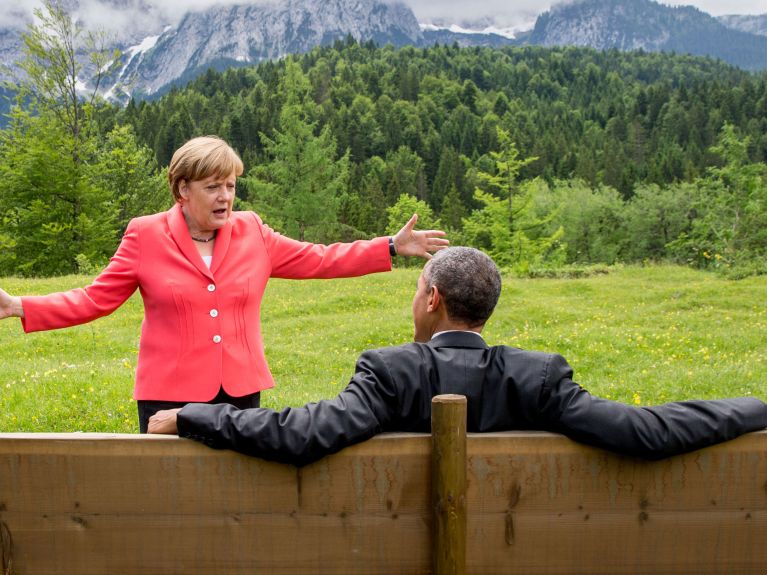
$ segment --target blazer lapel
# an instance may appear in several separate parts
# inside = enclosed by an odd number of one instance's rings
[[[174,240],[185,257],[204,275],[213,281],[213,271],[208,268],[194,244],[190,234],[181,209],[181,205],[177,203],[168,213],[168,221],[171,234]]]
[[[218,230],[214,247],[211,271],[214,274],[219,269],[226,255],[230,245],[233,227],[230,219],[228,220],[224,226]]]

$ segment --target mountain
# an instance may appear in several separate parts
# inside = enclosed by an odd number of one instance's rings
[[[767,13],[760,15],[724,15],[717,18],[720,22],[729,28],[752,34],[767,36]]]
[[[531,44],[547,46],[564,45],[586,46],[602,50],[606,49],[660,51],[670,51],[719,58],[727,62],[746,69],[767,69],[767,38],[729,28],[715,18],[691,6],[669,7],[650,0],[582,0],[576,2],[558,5],[539,16],[527,42]]]
[[[272,4],[217,6],[204,11],[187,13],[177,26],[168,27],[161,35],[145,38],[142,44],[125,49],[122,68],[116,80],[119,84],[133,86],[133,94],[153,95],[160,92],[170,84],[182,82],[211,67],[222,69],[227,67],[248,65],[294,53],[306,52],[319,45],[323,45],[350,36],[361,42],[371,40],[382,45],[389,43],[398,46],[420,43],[421,31],[413,13],[404,4],[365,0],[290,0]]]

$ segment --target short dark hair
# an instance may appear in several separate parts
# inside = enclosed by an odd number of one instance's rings
[[[466,247],[453,247],[438,251],[422,270],[428,290],[435,285],[444,300],[448,317],[453,320],[465,323],[470,327],[478,327],[483,325],[491,315],[498,301],[501,290],[501,274],[491,258],[477,249]]]

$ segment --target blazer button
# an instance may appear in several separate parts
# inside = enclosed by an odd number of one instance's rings
[[[211,309],[210,312],[209,311],[211,317],[216,318],[219,314],[218,310],[216,309]]]
[[[211,292],[215,291],[216,287],[215,284],[210,284],[207,286],[207,290],[210,292]]]
[[[222,339],[220,335],[214,335],[212,339],[213,339],[213,342],[217,344],[221,342]]]

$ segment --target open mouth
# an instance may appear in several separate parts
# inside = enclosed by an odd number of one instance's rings
[[[225,215],[227,211],[226,208],[223,208],[219,209],[213,210],[213,213],[219,216],[224,215]]]

